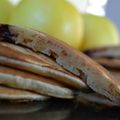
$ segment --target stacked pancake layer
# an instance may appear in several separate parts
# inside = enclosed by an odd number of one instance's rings
[[[120,87],[117,80],[103,67],[81,52],[58,40],[50,36],[37,31],[21,28],[16,26],[1,24],[0,27],[0,81],[0,85],[6,87],[6,92],[9,86],[12,92],[12,88],[16,92],[18,88],[20,94],[24,95],[24,92],[32,92],[27,94],[32,94],[36,95],[36,99],[39,99],[44,96],[46,98],[53,97],[65,99],[72,99],[76,98],[83,102],[95,102],[101,104],[115,106],[115,105],[120,106]],[[8,93],[9,97],[13,95]],[[32,99],[32,97],[30,98],[27,99]]]

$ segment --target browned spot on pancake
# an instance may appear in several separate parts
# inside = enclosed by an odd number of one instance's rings
[[[5,39],[5,41],[10,42],[14,42],[12,39],[12,35],[9,29],[9,25],[5,24],[1,24],[3,25],[0,25],[0,40]]]
[[[62,50],[61,53],[62,56],[66,56],[66,58],[68,54],[67,53],[65,50]]]
[[[86,84],[87,77],[83,71],[78,68],[76,69],[79,71],[79,75],[80,79],[84,81]]]
[[[55,53],[55,52],[51,50],[49,51],[51,59],[56,60],[57,56],[58,57],[57,53]]]
[[[40,81],[51,84],[60,86],[64,86],[61,82],[54,80],[55,79],[45,77],[31,73],[23,71],[22,71],[15,69],[8,67],[10,68],[3,66],[0,65],[0,73],[9,74],[16,76],[20,76],[24,78],[27,78]]]

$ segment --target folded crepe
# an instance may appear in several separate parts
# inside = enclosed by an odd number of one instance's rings
[[[26,101],[40,101],[47,100],[49,97],[44,96],[39,94],[28,91],[17,89],[12,88],[4,86],[0,86],[0,99],[7,100],[13,100],[24,101],[28,100]]]
[[[9,67],[9,68],[4,66],[0,66],[0,83],[1,85],[5,85],[9,87],[21,89],[25,90],[29,90],[43,95],[51,96],[60,98],[64,98],[69,99],[73,98],[73,94],[72,90],[71,90],[63,85],[62,83],[58,82],[57,82],[54,80],[50,78],[46,78],[41,76],[38,76],[34,74],[23,71],[22,71],[15,69]]]
[[[90,56],[93,57],[112,57],[119,58],[120,56],[120,46],[113,46],[109,47],[103,47],[97,48],[89,49],[83,52]]]
[[[54,87],[55,84],[56,84],[62,86],[61,84],[56,83],[53,82],[55,81],[51,81],[44,78],[40,79],[40,75],[39,78],[32,74],[29,74],[25,72],[5,67],[1,66],[0,67],[0,84],[12,87],[13,88],[4,87],[0,87],[0,99],[17,100],[45,100],[45,98],[47,99],[48,97],[45,97],[48,96],[49,96],[68,99],[73,98],[72,92],[72,90],[70,94],[70,90],[66,92],[64,88],[56,87]],[[85,104],[92,103],[100,105],[109,106],[117,106],[119,105],[112,102],[105,97],[93,92],[86,93],[82,91],[80,93],[80,90],[77,94],[79,95],[75,98]],[[35,81],[39,79],[41,82],[37,81],[39,82]],[[29,92],[28,90],[32,91],[34,92]],[[22,90],[18,90],[18,88],[20,89]],[[51,85],[52,84],[54,84],[54,85]],[[50,84],[49,86],[49,82]],[[40,95],[41,93],[42,95]],[[41,81],[42,80],[44,81]],[[45,83],[42,83],[43,82]]]
[[[21,88],[21,85],[18,83],[20,82],[24,81],[23,80],[23,79],[22,77],[22,81],[21,80],[20,78],[19,81],[17,84],[18,86],[19,84],[19,87],[18,87],[14,85],[14,86],[10,85],[12,84],[11,82],[13,82],[13,84],[14,84],[15,81],[15,84],[16,84],[16,81],[13,80],[10,82],[6,81],[0,82],[5,85],[11,86],[14,88],[2,87],[2,89],[0,86],[0,99],[15,100],[20,100],[22,102],[25,100],[29,101],[30,100],[42,100],[40,99],[45,100],[46,97],[46,99],[49,97],[39,95],[34,93],[34,95],[33,97],[32,92],[29,92],[25,90],[20,90],[17,89],[17,91],[15,88]],[[116,104],[107,99],[106,97],[99,95],[98,94],[93,92],[89,93],[90,94],[80,91],[82,92],[77,93],[79,94],[77,97],[77,101],[78,99],[81,103],[85,104],[90,105],[90,103],[95,104],[107,106],[118,106],[118,104]],[[12,73],[10,68],[6,70],[5,67],[2,66],[0,71],[1,73],[1,69],[4,73],[4,70],[7,75],[8,71],[10,75],[11,73]],[[17,74],[15,69],[14,71],[16,74],[11,74],[16,76]],[[49,93],[46,91],[43,92],[45,92],[44,95],[46,95],[46,92],[47,92],[47,96],[48,94]],[[17,70],[17,71],[19,74],[22,73]],[[25,84],[24,85],[25,85],[27,81],[23,83]],[[31,87],[31,85],[28,86]],[[23,89],[23,87],[22,85],[22,89]],[[36,92],[36,90],[33,91]],[[29,95],[26,94],[30,93],[29,94]],[[31,90],[30,87],[29,89]],[[13,69],[11,70],[13,71]],[[27,78],[29,78],[28,76]],[[9,80],[11,80],[10,78]],[[7,84],[5,83],[7,82]],[[56,97],[58,97],[57,95]],[[32,98],[34,97],[34,99]],[[43,98],[45,99],[42,99]]]
[[[84,82],[74,75],[64,69],[60,66],[58,65],[52,60],[46,56],[39,53],[40,54],[35,53],[28,49],[23,47],[19,47],[19,46],[8,43],[2,42],[0,42],[0,64],[1,64],[15,68],[16,68],[30,72],[47,77],[49,77],[61,82],[76,89],[82,89],[86,88],[86,86]]]
[[[108,47],[98,48],[86,50],[84,53],[91,57],[96,61],[102,65],[106,67],[112,68],[115,69],[120,69],[120,46],[111,46],[113,47]]]
[[[117,81],[113,80],[116,79],[105,69],[101,66],[85,55],[79,51],[60,41],[52,37],[37,31],[33,30],[26,29],[19,27],[11,25],[0,24],[0,41],[7,42],[22,46],[26,47],[37,53],[41,53],[46,55],[53,59],[56,63],[71,73],[78,77],[89,87],[94,91],[104,96],[105,96],[112,101],[113,101],[118,104],[120,104],[120,87]]]

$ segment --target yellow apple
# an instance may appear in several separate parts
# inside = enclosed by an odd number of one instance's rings
[[[72,46],[76,48],[79,48],[82,42],[83,30],[83,24],[82,17],[78,14],[80,14],[72,5],[65,0],[23,0],[16,8],[11,16],[10,21],[11,24],[21,25],[21,26],[33,28],[40,31],[44,32],[53,36],[57,38],[66,42]]]
[[[9,17],[13,9],[13,5],[7,0],[0,0],[0,23],[8,23],[9,19]]]
[[[118,45],[119,43],[119,37],[117,29],[115,26],[108,18],[104,17],[97,16],[89,14],[83,14],[84,24],[84,30],[85,28],[84,34],[84,38],[82,48],[82,50],[91,49],[89,48],[103,47],[107,46]]]

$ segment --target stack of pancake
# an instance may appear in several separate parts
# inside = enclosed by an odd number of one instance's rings
[[[61,99],[76,99],[83,103],[93,103],[105,105],[110,106],[120,106],[120,87],[117,80],[103,67],[81,52],[71,47],[65,43],[53,37],[37,31],[23,28],[17,26],[2,24],[0,24],[0,99],[17,100],[39,100],[37,101],[49,99],[53,97]]]
[[[106,47],[91,49],[85,51],[84,53],[91,57],[93,59],[100,64],[110,71],[113,76],[116,76],[114,77],[118,79],[116,80],[120,80],[120,46],[113,46],[109,47]]]

